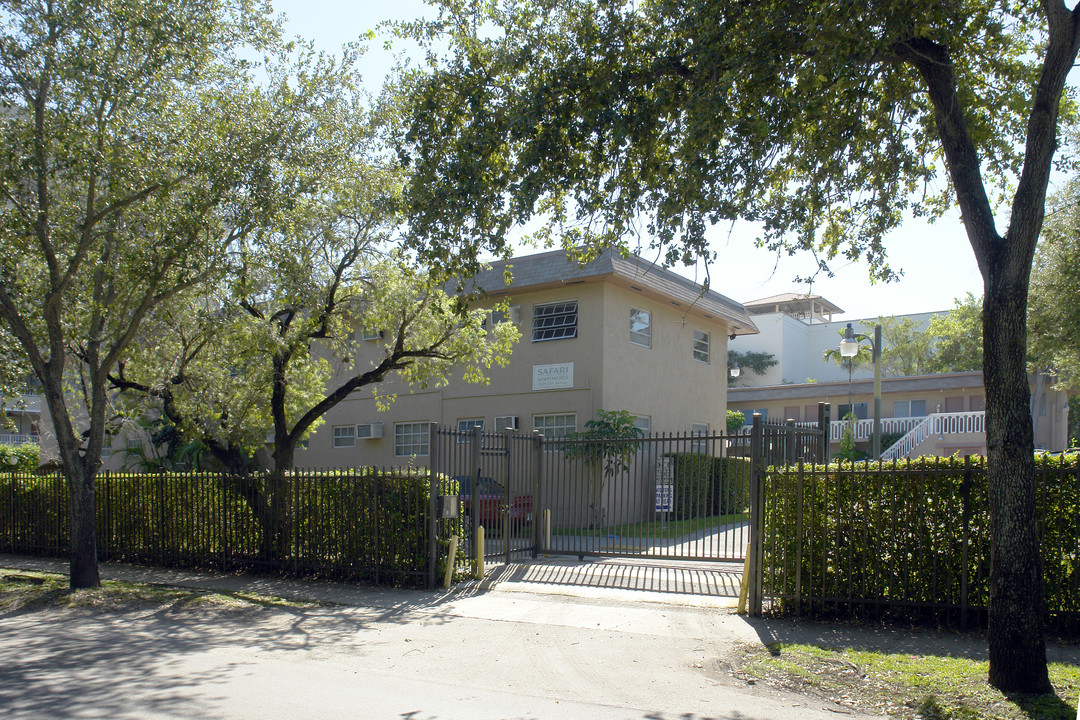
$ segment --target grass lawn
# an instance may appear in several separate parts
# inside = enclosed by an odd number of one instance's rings
[[[808,645],[773,644],[764,648],[747,647],[740,670],[736,673],[739,677],[825,698],[863,712],[886,714],[897,718],[931,720],[1074,720],[1077,716],[1077,697],[1080,692],[1080,667],[1069,664],[1050,664],[1050,677],[1057,694],[1039,695],[1005,695],[987,685],[988,662],[932,655],[893,654],[850,649],[839,651]]]
[[[614,536],[625,538],[676,538],[703,530],[710,530],[722,525],[749,520],[749,513],[734,513],[681,520],[653,521],[613,525],[589,529],[578,529],[562,527],[552,529],[552,535]]]
[[[247,593],[228,593],[153,584],[148,585],[106,581],[98,588],[71,591],[67,575],[0,568],[0,615],[30,612],[49,609],[70,609],[96,611],[119,611],[171,609],[245,610],[259,608],[300,608],[317,606],[321,603],[296,601]]]

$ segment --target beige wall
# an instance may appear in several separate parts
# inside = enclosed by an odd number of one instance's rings
[[[453,427],[461,419],[484,418],[486,428],[493,428],[495,416],[518,416],[520,430],[531,431],[535,414],[575,414],[578,431],[600,409],[625,411],[650,417],[652,432],[690,431],[692,422],[705,422],[713,429],[722,428],[725,416],[727,325],[684,306],[676,307],[662,297],[634,291],[609,281],[592,281],[516,294],[510,302],[520,308],[522,338],[515,347],[508,366],[491,368],[489,386],[468,385],[456,377],[444,388],[411,391],[399,383],[388,383],[383,390],[398,392],[397,400],[384,412],[377,411],[370,389],[361,390],[326,414],[326,424],[310,437],[308,450],[297,452],[297,467],[343,467],[361,465],[402,465],[410,460],[394,454],[394,424],[402,422],[434,422]],[[569,300],[578,300],[577,338],[531,342],[532,306]],[[573,363],[573,388],[533,391],[533,365]],[[382,439],[356,440],[352,448],[333,448],[333,426],[382,421]],[[631,306],[651,312],[652,328],[651,348],[643,348],[630,342],[630,310]],[[710,364],[693,360],[693,330],[710,333]],[[425,465],[427,457],[418,457],[415,463]]]

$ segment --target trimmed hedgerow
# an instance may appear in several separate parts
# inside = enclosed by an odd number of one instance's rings
[[[989,597],[990,549],[988,483],[984,460],[931,457],[885,465],[846,462],[812,466],[769,468],[765,477],[764,556],[765,595],[776,599],[779,612],[938,621],[961,626],[981,623]],[[1080,617],[1080,460],[1075,456],[1037,460],[1038,514],[1044,565],[1044,588],[1048,615],[1056,626],[1076,628]]]

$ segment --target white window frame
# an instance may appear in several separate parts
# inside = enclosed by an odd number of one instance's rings
[[[577,337],[578,323],[578,300],[566,300],[562,301],[533,305],[531,342],[541,342],[565,339],[572,339]]]
[[[482,431],[485,426],[485,418],[466,418],[462,419],[458,419],[456,427],[458,432],[470,432],[473,427],[479,427]]]
[[[709,427],[708,423],[703,423],[695,422],[691,424],[691,436],[707,436],[709,433]],[[704,453],[707,451],[707,441],[703,440],[691,440],[691,452]]]
[[[350,448],[355,446],[356,436],[356,425],[338,425],[332,427],[332,448]]]
[[[647,348],[651,348],[651,312],[637,308],[631,306],[630,313],[630,340],[631,344]],[[635,321],[644,326],[640,329],[635,329]]]
[[[410,421],[394,423],[394,457],[424,457],[429,455],[430,449],[430,422],[426,421]]]
[[[550,413],[533,415],[533,429],[549,440],[558,439],[576,431],[576,413]]]
[[[709,333],[695,329],[693,332],[693,343],[692,347],[693,359],[698,362],[705,364],[710,364],[711,352],[711,339]]]

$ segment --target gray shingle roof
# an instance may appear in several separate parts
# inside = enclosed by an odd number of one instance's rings
[[[755,334],[758,330],[741,304],[729,298],[636,255],[621,257],[617,252],[609,250],[583,266],[568,258],[563,249],[543,253],[513,258],[509,261],[493,261],[489,268],[463,283],[466,291],[481,290],[490,295],[502,294],[513,288],[524,289],[558,285],[578,280],[598,279],[607,276],[617,276],[629,281],[630,285],[652,291],[727,321],[735,334]],[[505,281],[503,272],[509,263],[513,279],[509,287]]]

